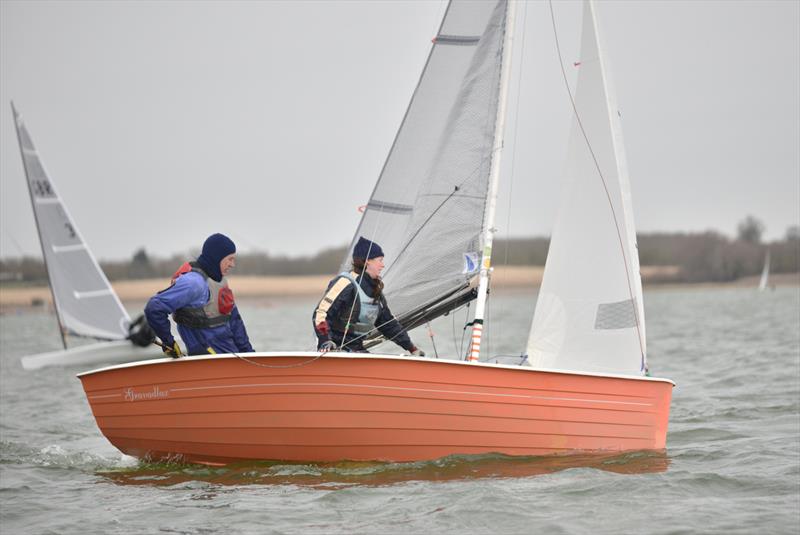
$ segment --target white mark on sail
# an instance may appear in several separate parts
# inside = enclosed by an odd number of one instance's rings
[[[51,248],[54,253],[60,253],[69,252],[82,251],[86,249],[86,245],[82,243],[78,244],[62,246],[52,245]]]
[[[102,289],[104,290],[88,291],[81,292],[77,291],[73,291],[73,294],[76,299],[99,297],[107,295],[111,295],[111,290],[107,289]]]

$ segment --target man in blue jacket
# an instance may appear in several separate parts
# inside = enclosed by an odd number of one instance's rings
[[[236,246],[230,238],[221,234],[213,234],[204,243],[201,254],[195,262],[187,262],[174,274],[171,285],[158,293],[149,300],[144,310],[147,321],[163,344],[164,353],[176,358],[182,356],[180,345],[173,338],[168,317],[171,313],[189,355],[244,352],[253,352],[243,321],[235,304],[233,294],[225,277],[235,265]]]

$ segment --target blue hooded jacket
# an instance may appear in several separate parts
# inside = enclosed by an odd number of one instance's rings
[[[190,307],[203,307],[210,299],[210,289],[204,277],[198,272],[188,272],[178,277],[172,286],[158,293],[149,300],[144,311],[147,321],[164,344],[171,348],[174,342],[168,315],[181,308]],[[192,328],[178,324],[178,331],[185,345],[189,355],[208,354],[210,348],[219,353],[252,352],[253,350],[238,308],[234,304],[229,321],[222,325],[211,328]],[[202,253],[198,260],[206,273],[216,280],[221,280],[222,276],[219,272],[219,262],[226,256],[235,252],[235,246],[231,240],[222,234],[214,234],[206,240]],[[213,274],[206,271],[206,267],[217,270]]]

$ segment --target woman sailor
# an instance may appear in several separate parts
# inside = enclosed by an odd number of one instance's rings
[[[163,352],[176,358],[182,355],[181,348],[172,336],[168,315],[172,314],[189,355],[244,352],[253,352],[243,321],[235,304],[233,294],[225,277],[235,265],[236,248],[234,242],[224,234],[212,234],[203,244],[202,253],[195,262],[186,262],[173,276],[171,285],[151,298],[145,308],[145,315],[149,324],[163,343]]]
[[[384,267],[384,253],[379,245],[360,236],[353,250],[352,268],[351,272],[343,272],[330,281],[326,292],[314,311],[313,316],[314,329],[318,340],[318,348],[323,351],[338,350],[353,352],[367,352],[363,344],[367,335],[377,330],[388,340],[392,341],[415,356],[424,356],[424,352],[416,347],[403,327],[394,317],[389,309],[383,292],[383,282],[380,278],[380,274]]]

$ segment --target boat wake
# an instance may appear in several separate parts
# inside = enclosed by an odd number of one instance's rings
[[[33,447],[23,444],[4,440],[0,442],[0,464],[7,465],[31,465],[40,467],[74,469],[86,472],[93,472],[99,470],[130,469],[136,467],[137,463],[135,458],[119,453],[112,452],[109,456],[94,453],[83,450],[72,450],[58,444],[49,445],[42,447]]]

